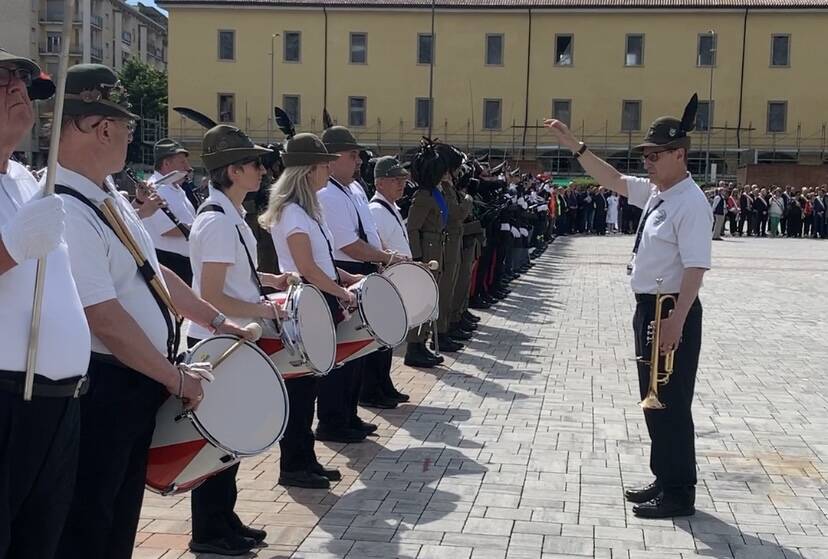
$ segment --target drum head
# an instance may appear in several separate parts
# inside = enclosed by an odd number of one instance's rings
[[[251,455],[260,453],[276,443],[283,435],[288,416],[288,400],[284,384],[274,365],[259,348],[246,342],[236,350],[213,371],[215,378],[213,382],[203,382],[204,399],[193,415],[194,424],[206,439],[217,446],[240,455]],[[190,351],[187,362],[214,362],[237,341],[235,337],[220,336],[203,340]]]
[[[335,366],[336,350],[336,339],[335,328],[329,307],[324,296],[315,286],[305,284],[298,295],[298,325],[302,344],[309,361],[308,365],[315,371],[322,373],[327,373]]]
[[[389,279],[397,289],[402,299],[406,309],[410,328],[416,327],[430,320],[434,315],[438,305],[438,285],[430,272],[418,264],[403,262],[390,267],[382,275]]]
[[[368,325],[375,335],[378,341],[389,346],[396,346],[404,340],[408,330],[408,321],[405,306],[399,293],[392,283],[386,278],[377,274],[371,274],[362,281],[361,292],[361,310]]]

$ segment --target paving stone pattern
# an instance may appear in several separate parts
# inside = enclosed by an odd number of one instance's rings
[[[698,513],[690,519],[646,521],[635,518],[621,496],[623,487],[649,482],[646,428],[637,401],[630,322],[634,306],[624,269],[632,243],[631,237],[579,237],[558,239],[530,272],[514,283],[512,295],[483,315],[477,340],[440,370],[426,371],[406,368],[396,356],[394,378],[413,403],[375,417],[365,409],[364,418],[380,423],[379,437],[357,445],[317,444],[323,462],[339,467],[345,478],[330,491],[284,489],[277,485],[279,455],[271,453],[242,462],[238,510],[245,521],[268,530],[270,547],[258,551],[259,558],[554,559],[677,559],[694,557],[750,559],[828,559],[828,348],[827,242],[795,239],[743,239],[714,243],[714,270],[707,275],[702,295],[705,332],[694,407],[699,465]],[[188,553],[190,499],[146,494],[135,559],[194,557]]]

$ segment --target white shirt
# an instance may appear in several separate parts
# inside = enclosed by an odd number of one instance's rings
[[[376,192],[369,205],[370,210],[376,224],[380,239],[384,249],[395,251],[402,255],[412,257],[408,236],[407,229],[404,224],[404,221],[395,203],[391,202],[379,192]],[[384,206],[380,201],[384,202],[388,207]],[[388,206],[394,213],[389,212]]]
[[[134,259],[112,230],[98,218],[94,211],[81,201],[64,194],[63,198],[67,216],[66,236],[73,275],[83,308],[116,299],[137,323],[157,350],[166,356],[167,327],[164,318],[147,285],[138,270]],[[100,207],[106,199],[113,201],[123,220],[147,260],[155,271],[160,282],[165,285],[152,241],[138,216],[127,200],[114,189],[114,185],[107,180],[108,191],[103,190],[85,177],[58,165],[56,183],[72,188]],[[92,334],[92,352],[111,354],[100,339]]]
[[[331,258],[330,250],[333,246],[333,237],[325,221],[318,222],[308,215],[302,207],[295,203],[291,203],[284,206],[279,220],[271,227],[270,231],[278,257],[280,272],[285,273],[292,272],[299,273],[288,244],[288,238],[295,234],[304,234],[308,236],[311,247],[312,257],[316,265],[332,280],[337,280],[335,265]]]
[[[178,254],[185,256],[189,256],[189,248],[187,239],[182,236],[166,236],[162,234],[177,228],[163,211],[159,210],[144,220],[144,224],[150,235],[157,249]],[[196,217],[194,209],[185,192],[179,185],[163,184],[157,186],[157,194],[166,201],[168,208],[181,223],[191,227]],[[156,181],[164,176],[156,171],[150,178],[150,182]]]
[[[683,273],[686,268],[711,269],[711,262],[713,215],[709,204],[704,194],[689,173],[686,178],[663,193],[646,178],[625,177],[630,203],[643,209],[642,220],[650,209],[661,203],[648,217],[644,227],[638,252],[633,261],[631,284],[632,290],[638,294],[656,294],[657,278],[663,278],[661,293],[679,293]]]
[[[53,380],[58,380],[84,375],[88,367],[90,348],[89,329],[71,273],[68,250],[64,241],[46,257],[46,271],[41,312],[36,373]],[[0,338],[0,370],[24,372],[26,368],[30,325],[32,313],[37,260],[31,259],[17,265],[0,275],[0,321],[3,325],[3,334]],[[0,227],[9,222],[21,206],[39,194],[40,189],[37,182],[25,167],[10,160],[6,174],[0,173]]]
[[[262,299],[253,275],[245,248],[238,237],[240,231],[254,266],[257,270],[257,242],[253,232],[244,220],[245,211],[237,209],[225,194],[211,186],[209,190],[209,196],[202,206],[212,204],[220,206],[225,212],[209,211],[197,215],[190,234],[189,255],[193,272],[193,290],[200,295],[202,269],[205,262],[230,264],[226,271],[223,293],[229,297],[251,303],[257,303]],[[188,336],[199,339],[204,339],[214,335],[211,331],[196,323],[188,322]],[[251,321],[251,317],[227,317],[243,325]]]
[[[317,197],[320,203],[325,221],[328,225],[333,236],[334,259],[353,262],[358,261],[345,254],[341,249],[359,240],[359,222],[361,221],[368,243],[377,249],[382,251],[382,244],[362,187],[355,181],[346,186],[338,185],[332,177],[326,186],[317,193]]]

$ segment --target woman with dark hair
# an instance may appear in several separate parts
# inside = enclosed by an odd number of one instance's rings
[[[261,285],[283,291],[287,286],[286,276],[257,272],[257,247],[256,238],[244,218],[243,202],[247,194],[257,191],[265,171],[260,158],[270,150],[255,145],[243,132],[232,126],[220,125],[208,130],[203,139],[203,162],[210,175],[209,197],[200,207],[190,234],[190,259],[193,270],[193,290],[223,313],[242,323],[276,318],[277,308],[262,297]],[[262,544],[266,536],[265,531],[245,526],[233,510],[237,496],[236,475],[239,468],[238,463],[207,480],[192,492],[192,539],[189,546],[192,552],[241,555]],[[198,324],[189,324],[188,343],[190,347],[213,334]]]

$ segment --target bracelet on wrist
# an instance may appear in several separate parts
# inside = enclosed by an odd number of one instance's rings
[[[587,150],[588,149],[587,145],[583,142],[579,142],[580,148],[572,154],[577,159],[581,157]]]

